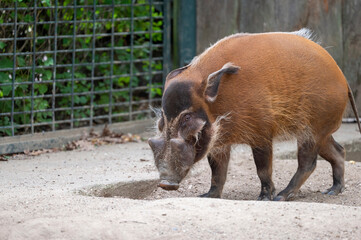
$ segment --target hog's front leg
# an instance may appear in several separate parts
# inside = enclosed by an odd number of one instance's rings
[[[231,148],[230,146],[226,146],[224,147],[216,150],[209,154],[208,155],[208,161],[211,168],[212,173],[211,186],[209,192],[202,195],[199,197],[219,198],[221,197],[222,191],[226,180],[227,174],[228,165],[230,157]]]

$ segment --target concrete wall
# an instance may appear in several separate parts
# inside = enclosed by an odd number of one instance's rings
[[[307,27],[313,30],[328,52],[332,55],[343,71],[354,93],[358,107],[358,110],[361,114],[361,0],[266,0],[226,0],[222,1],[218,0],[197,0],[197,53],[199,53],[219,39],[230,34],[238,32],[247,32],[292,31],[297,30],[303,27]]]

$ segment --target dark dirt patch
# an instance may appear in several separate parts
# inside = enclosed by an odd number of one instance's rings
[[[78,192],[79,194],[84,195],[100,197],[120,197],[134,199],[143,199],[148,196],[154,191],[157,186],[158,180],[142,180],[144,181],[121,182],[113,184],[99,185],[95,185],[86,189],[80,190]]]

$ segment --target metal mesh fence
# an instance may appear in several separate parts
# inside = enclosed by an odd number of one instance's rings
[[[82,0],[53,1],[49,0],[35,1],[14,1],[0,1],[0,136],[11,136],[64,129],[138,119],[150,116],[149,105],[159,105],[163,83],[163,72],[167,71],[168,53],[168,40],[165,30],[166,18],[164,9],[167,5],[166,1],[138,0],[96,0],[92,1]]]

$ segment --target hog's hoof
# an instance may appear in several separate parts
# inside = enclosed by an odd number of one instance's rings
[[[283,196],[277,195],[279,196],[274,197],[273,200],[274,201],[286,201],[286,198]]]
[[[201,195],[199,195],[199,197],[206,198],[221,198],[221,195],[218,193],[213,192],[209,192]]]
[[[277,201],[286,201],[294,199],[295,195],[294,193],[289,193],[289,194],[285,196],[286,195],[280,194],[278,195],[272,200]]]
[[[208,198],[221,198],[221,194],[222,190],[221,190],[215,186],[211,186],[210,190],[206,193],[199,196],[199,197]]]
[[[274,198],[274,194],[266,194],[262,193],[258,196],[257,200],[260,201],[270,201]]]
[[[271,201],[274,197],[275,193],[275,189],[273,188],[272,192],[271,190],[269,191],[262,191],[258,197],[257,200],[260,201]]]
[[[260,196],[256,199],[259,201],[270,201],[273,199],[271,199],[267,196]]]
[[[337,186],[332,186],[331,188],[326,190],[327,191],[322,192],[322,194],[333,195],[338,195],[338,194],[343,192],[344,188],[344,187],[340,185],[335,185]]]
[[[324,194],[331,195],[335,195],[339,194],[334,191],[330,190],[331,191],[326,191],[322,193]]]

